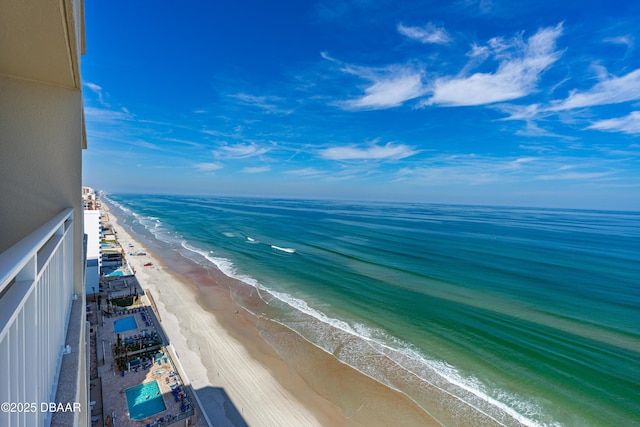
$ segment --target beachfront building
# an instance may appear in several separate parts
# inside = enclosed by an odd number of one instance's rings
[[[0,412],[0,426],[88,426],[89,422],[85,326],[83,205],[81,196],[82,148],[86,148],[80,72],[80,56],[84,49],[83,0],[38,1],[0,0],[0,146],[0,402],[11,405]]]
[[[101,241],[101,212],[97,210],[88,210],[85,208],[84,213],[84,233],[86,236],[86,260],[85,283],[85,291],[86,295],[91,295],[99,292],[99,283],[100,271],[102,264]]]
[[[85,186],[82,186],[82,194],[84,209],[87,210],[97,210],[100,208],[98,198],[93,188]]]

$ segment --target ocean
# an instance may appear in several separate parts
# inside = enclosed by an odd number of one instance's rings
[[[214,265],[227,275],[255,287],[261,304],[238,295],[235,301],[261,317],[283,325],[351,367],[410,397],[445,426],[493,425],[640,426],[640,213],[628,212],[395,203],[109,194],[106,201],[125,227],[205,267]]]

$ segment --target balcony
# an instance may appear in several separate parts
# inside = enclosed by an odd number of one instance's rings
[[[0,255],[0,402],[8,402],[14,406],[0,412],[0,426],[10,426],[86,425],[87,411],[86,403],[80,402],[86,394],[86,377],[81,370],[86,369],[84,341],[84,308],[83,296],[74,295],[74,261],[80,262],[82,258],[74,254],[74,211],[69,207]],[[81,411],[51,412],[49,402],[81,405]],[[24,404],[32,405],[25,412]]]

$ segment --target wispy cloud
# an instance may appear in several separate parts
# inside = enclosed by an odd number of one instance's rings
[[[281,114],[286,115],[291,114],[294,110],[283,108],[279,105],[284,102],[283,98],[276,96],[259,96],[243,93],[229,95],[245,106],[252,106],[263,110],[269,114]]]
[[[619,132],[630,134],[640,134],[640,111],[634,111],[625,117],[601,120],[594,123],[587,128],[591,129],[595,129],[604,131]]]
[[[626,36],[611,37],[605,38],[603,41],[607,43],[616,44],[621,44],[627,46],[628,48],[632,48],[634,43],[634,41],[633,37],[629,35],[624,35]]]
[[[420,73],[409,71],[405,71],[386,76],[382,76],[374,78],[371,85],[365,89],[365,95],[361,97],[347,101],[343,105],[348,109],[383,109],[399,106],[406,101],[422,96],[425,91]]]
[[[163,141],[166,141],[170,143],[176,143],[181,145],[185,145],[189,147],[200,148],[204,148],[204,145],[200,143],[189,140],[174,138],[157,138]]]
[[[286,174],[298,176],[303,177],[326,175],[326,172],[310,167],[306,168],[290,170],[285,172]]]
[[[460,0],[460,2],[464,7],[469,8],[481,14],[488,14],[492,12],[495,7],[493,0]]]
[[[572,91],[566,99],[552,102],[550,106],[545,109],[549,111],[561,111],[595,106],[621,103],[640,99],[640,68],[620,77],[610,76],[602,80],[590,89],[584,92]]]
[[[606,177],[612,175],[612,172],[566,172],[562,173],[559,173],[547,175],[541,175],[536,177],[536,179],[541,180],[576,180],[580,181],[587,180],[591,180]]]
[[[524,129],[516,131],[516,135],[534,137],[561,137],[563,136],[540,127],[538,124],[531,120],[528,120]]]
[[[90,82],[87,82],[83,84],[87,87],[92,91],[98,96],[98,102],[102,105],[106,107],[110,107],[110,105],[109,104],[105,102],[102,87],[94,83]]]
[[[475,59],[478,61],[483,61],[489,57],[492,52],[488,46],[475,44],[471,44],[471,50],[466,53],[467,57]]]
[[[146,150],[150,150],[167,151],[166,149],[154,143],[144,140],[128,140],[124,142],[124,143],[128,145],[132,145]]]
[[[89,121],[99,122],[104,123],[114,123],[120,121],[130,120],[133,119],[133,114],[123,111],[117,111],[109,109],[89,107],[85,107],[84,110],[85,118]]]
[[[556,151],[557,149],[556,147],[540,145],[526,145],[523,144],[519,145],[520,150],[521,149],[535,152],[539,154],[544,154]]]
[[[497,159],[483,158],[473,154],[464,155],[442,155],[427,159],[423,165],[415,167],[406,167],[399,170],[396,175],[396,180],[423,186],[480,185],[507,179],[504,173],[497,172],[512,162],[504,159]]]
[[[443,27],[439,27],[432,23],[428,23],[424,26],[420,27],[410,26],[406,26],[401,23],[396,27],[399,33],[411,39],[427,44],[446,44],[451,43],[452,39]]]
[[[198,163],[194,165],[199,171],[204,172],[212,172],[223,168],[223,165],[222,165],[218,163],[209,162],[205,162],[203,163]]]
[[[470,55],[476,57],[489,54],[501,62],[494,73],[476,73],[466,77],[445,77],[437,79],[432,86],[433,94],[424,104],[429,105],[433,104],[447,106],[470,106],[488,104],[521,98],[535,92],[541,73],[559,59],[561,52],[555,50],[557,40],[563,32],[562,24],[541,29],[525,42],[519,36],[510,41],[499,38],[491,39],[487,47],[474,46]]]
[[[213,154],[218,158],[222,158],[239,159],[248,158],[261,155],[270,150],[266,149],[268,148],[260,147],[253,143],[240,143],[236,144],[230,145],[225,145],[214,151]]]
[[[382,160],[389,159],[396,160],[412,156],[417,153],[414,149],[403,144],[398,144],[388,143],[382,146],[374,144],[364,148],[360,148],[352,145],[348,146],[334,147],[329,148],[319,151],[320,157],[330,160]]]
[[[604,179],[615,180],[615,175],[621,171],[614,168],[610,161],[602,159],[584,159],[572,157],[544,155],[516,157],[495,157],[472,154],[458,154],[456,155],[441,155],[426,159],[421,166],[402,168],[396,175],[396,181],[406,181],[414,184],[427,186],[474,185],[481,185],[494,183],[515,184],[536,181],[567,181],[572,180],[585,182],[581,184],[600,182]]]
[[[372,110],[392,108],[399,106],[406,101],[423,96],[426,90],[422,82],[423,72],[413,65],[392,65],[385,67],[369,67],[344,63],[332,57],[326,52],[321,52],[321,56],[326,60],[340,65],[340,71],[346,74],[354,75],[371,83],[364,90],[364,95],[345,101],[334,103],[347,110]]]
[[[553,133],[546,133],[535,121],[563,113],[562,120],[568,123],[582,120],[579,115],[582,110],[594,107],[631,102],[640,100],[640,69],[634,70],[622,76],[612,76],[601,66],[594,67],[600,81],[589,89],[584,91],[572,90],[565,99],[555,100],[545,104],[517,105],[501,104],[494,107],[510,116],[500,120],[522,120],[526,122],[526,129],[517,133],[521,135],[534,136],[561,136]],[[634,111],[627,116],[618,118],[599,120],[592,123],[585,128],[598,130],[631,134],[640,134],[640,111]],[[544,131],[538,135],[533,135],[540,130]]]
[[[96,93],[98,93],[102,91],[102,87],[94,83],[88,82],[86,82],[83,84]]]
[[[260,167],[246,167],[241,170],[242,173],[254,174],[267,172],[271,170],[272,169],[268,166],[264,166]]]

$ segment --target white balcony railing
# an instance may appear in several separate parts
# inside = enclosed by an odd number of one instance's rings
[[[65,353],[65,341],[73,297],[73,267],[74,261],[73,210],[68,208],[0,255],[0,403],[7,402],[14,407],[0,411],[0,426],[37,426],[48,425],[51,421],[51,413],[41,410],[41,404],[54,401],[62,359]],[[36,404],[25,411],[24,404]]]

